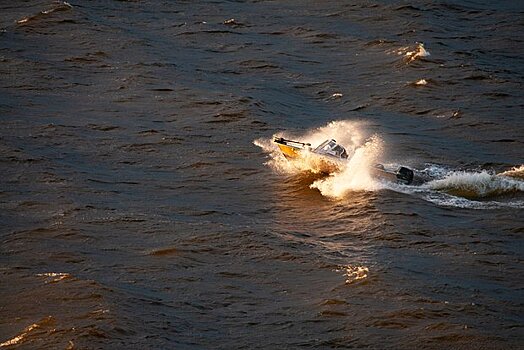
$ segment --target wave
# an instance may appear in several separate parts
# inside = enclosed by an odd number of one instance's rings
[[[48,316],[35,323],[28,326],[21,332],[16,336],[10,339],[0,343],[0,347],[10,347],[14,345],[18,345],[22,344],[25,340],[42,328],[51,326],[55,324],[56,320],[52,316]]]
[[[31,16],[24,17],[16,21],[16,24],[20,25],[24,25],[32,21],[40,18],[44,16],[46,16],[55,12],[71,10],[73,7],[72,5],[65,1],[61,1],[52,8],[47,10],[43,10],[36,14]]]
[[[425,47],[423,43],[417,43],[416,46],[406,46],[389,52],[393,52],[400,56],[403,56],[403,59],[408,63],[410,63],[417,59],[422,58],[428,57],[431,55],[430,53]]]

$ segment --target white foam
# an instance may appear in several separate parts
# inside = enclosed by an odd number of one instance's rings
[[[318,189],[323,195],[334,198],[340,198],[345,196],[348,191],[357,191],[362,190],[373,191],[382,188],[381,184],[372,177],[370,169],[377,161],[383,149],[383,143],[381,139],[375,135],[368,140],[364,145],[356,149],[354,154],[348,161],[346,165],[338,172],[336,172],[325,178],[316,181],[309,187]]]
[[[69,273],[57,273],[52,272],[48,273],[45,273],[37,274],[37,276],[42,277],[51,277],[52,279],[45,283],[52,283],[61,281],[65,279],[68,279],[72,277]]]
[[[405,47],[401,48],[396,52],[400,55],[404,55],[405,59],[407,59],[408,63],[409,63],[421,57],[427,57],[431,55],[429,51],[427,50],[426,49],[423,43],[418,43],[416,47],[413,49],[409,48],[411,47]]]
[[[434,180],[424,185],[428,188],[435,190],[442,190],[454,193],[460,193],[468,197],[481,198],[494,195],[499,195],[514,192],[520,192],[524,191],[524,181],[521,181],[502,176],[493,175],[486,171],[478,172],[455,171],[448,174],[442,179]]]

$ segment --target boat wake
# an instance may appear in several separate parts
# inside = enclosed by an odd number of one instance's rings
[[[417,176],[426,180],[416,185],[405,185],[382,180],[373,176],[371,170],[374,164],[383,162],[385,143],[378,135],[367,136],[364,130],[364,123],[360,122],[342,120],[330,122],[325,126],[303,133],[279,133],[273,136],[303,140],[315,146],[327,139],[334,138],[340,144],[345,146],[351,156],[342,168],[334,169],[324,176],[317,178],[310,184],[310,188],[319,190],[322,195],[334,199],[340,199],[355,191],[371,191],[388,190],[416,196],[441,206],[481,209],[501,208],[505,207],[524,208],[524,164],[499,174],[485,170],[479,171],[461,171],[431,164],[420,170],[414,169]],[[313,156],[308,152],[303,152],[300,157],[286,160],[272,139],[258,139],[253,142],[268,154],[267,165],[276,172],[284,175],[319,174],[325,171],[325,165],[319,164],[318,157]],[[398,167],[398,164],[388,164],[393,167]]]
[[[515,208],[524,208],[524,182],[522,178],[510,176],[506,172],[498,174],[485,170],[479,171],[461,171],[453,170],[437,165],[430,165],[429,167],[418,172],[431,175],[432,180],[417,186],[408,186],[404,185],[388,184],[388,189],[407,194],[417,195],[428,201],[432,202],[438,205],[464,208],[481,209],[491,209],[508,207]]]

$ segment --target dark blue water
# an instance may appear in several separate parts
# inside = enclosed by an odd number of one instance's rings
[[[524,6],[517,1],[356,1],[76,1],[27,1],[0,1],[0,261],[0,347],[8,349],[339,348],[402,349],[523,349],[524,121],[523,117],[524,49]],[[433,182],[418,187],[366,182],[358,175],[337,174],[324,178],[306,171],[283,171],[270,140],[277,133],[306,138],[360,135],[380,140],[381,147],[371,156],[386,164],[402,164],[433,177]],[[340,185],[336,192],[310,187],[319,180]]]

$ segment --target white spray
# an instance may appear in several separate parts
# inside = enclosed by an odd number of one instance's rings
[[[330,122],[325,126],[315,129],[303,135],[291,134],[278,134],[274,136],[295,139],[310,143],[314,147],[328,139],[334,139],[346,148],[348,154],[352,155],[342,167],[333,171],[326,177],[314,182],[310,187],[318,189],[323,195],[335,198],[343,197],[350,191],[366,190],[371,191],[381,188],[379,182],[372,178],[370,170],[371,166],[378,161],[382,151],[383,142],[376,134],[365,141],[365,136],[362,130],[363,123],[342,120]],[[271,140],[260,139],[253,142],[270,154],[270,159],[266,164],[278,172],[285,174],[296,174],[308,171],[315,174],[326,168],[319,163],[319,158],[308,152],[302,152],[299,158],[289,160],[283,157],[281,153]]]
[[[374,135],[362,146],[357,148],[354,153],[345,166],[338,172],[332,174],[326,178],[315,181],[310,187],[318,189],[323,195],[336,198],[344,197],[348,191],[363,190],[373,191],[381,188],[380,183],[373,178],[370,171],[371,167],[376,163],[383,149],[383,142],[378,136]]]

